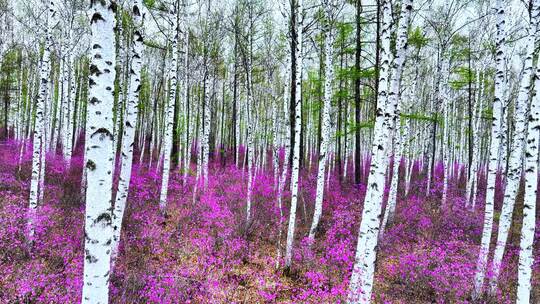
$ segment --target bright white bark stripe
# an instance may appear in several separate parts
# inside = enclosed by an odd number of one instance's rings
[[[312,222],[309,233],[309,238],[313,241],[322,213],[322,207],[324,192],[324,181],[327,158],[328,146],[330,134],[330,116],[332,93],[332,83],[334,75],[333,64],[333,44],[334,40],[332,28],[333,24],[328,24],[326,29],[325,46],[325,57],[326,55],[325,66],[324,95],[324,101],[322,117],[322,124],[321,141],[318,168],[315,208]],[[336,5],[330,1],[326,1],[322,0],[323,7],[326,7],[325,12],[328,23],[330,23],[334,13],[333,9]]]
[[[37,101],[36,114],[33,136],[33,145],[32,170],[30,191],[29,204],[28,231],[29,240],[32,241],[34,234],[34,224],[37,206],[38,206],[38,197],[39,191],[43,192],[44,189],[39,187],[41,168],[44,166],[42,154],[46,153],[43,149],[44,145],[43,131],[44,127],[44,110],[46,96],[48,95],[48,80],[50,72],[50,55],[52,44],[52,34],[51,34],[53,22],[52,21],[56,12],[53,1],[47,1],[47,23],[45,35],[45,46],[42,59],[40,63],[39,90]]]
[[[380,225],[379,218],[381,211],[384,191],[385,177],[387,162],[384,158],[389,135],[392,127],[390,119],[398,102],[398,98],[387,99],[390,61],[391,4],[389,0],[384,0],[382,10],[383,21],[382,34],[382,57],[379,78],[379,86],[377,110],[372,148],[372,156],[367,188],[359,232],[354,265],[349,285],[349,291],[347,303],[370,303],[373,282],[376,253],[375,249],[377,244]],[[402,31],[407,31],[409,17],[412,10],[412,0],[405,0],[402,5],[398,37]],[[398,57],[395,61],[405,60]]]
[[[173,38],[171,57],[171,61],[168,72],[169,84],[169,94],[165,122],[165,129],[163,155],[163,164],[162,179],[160,195],[160,209],[164,210],[166,206],[168,189],[172,144],[173,136],[173,121],[177,84],[177,64],[178,42],[179,29],[178,28],[178,14],[176,6],[172,6],[170,12],[172,21],[171,34]]]
[[[111,157],[104,159],[104,155],[112,156],[113,146],[113,117],[115,66],[115,37],[114,33],[115,19],[115,5],[113,1],[92,1],[90,12],[91,20],[91,58],[89,80],[89,90],[87,131],[86,146],[87,160],[85,165],[87,169],[87,180],[85,222],[85,249],[82,303],[108,303],[111,247],[112,239],[112,207],[111,196],[113,162]]]
[[[528,107],[531,83],[531,79],[533,74],[533,57],[535,52],[536,34],[540,9],[540,0],[535,0],[531,2],[532,8],[527,40],[527,52],[524,63],[524,70],[520,84],[520,90],[516,101],[514,114],[515,128],[515,134],[512,140],[509,160],[508,164],[507,181],[501,213],[496,245],[493,260],[493,274],[490,281],[490,292],[494,293],[496,289],[497,281],[500,272],[501,264],[512,219],[512,215],[522,173],[522,159],[526,128],[526,120],[525,118]],[[483,282],[483,278],[487,262],[487,256],[489,249],[489,241],[491,237],[491,226],[485,226],[489,231],[484,230],[482,239],[481,256],[483,265],[479,264],[479,269],[477,273],[477,279],[475,288],[476,294],[481,293],[481,289]],[[500,134],[493,134],[494,139],[497,135],[496,146],[492,144],[490,153],[494,153],[494,159],[489,161],[497,162],[495,158],[499,154],[498,151],[500,143]],[[497,68],[496,82],[504,81],[503,75],[499,75],[499,71]],[[490,170],[496,170],[492,174],[495,179],[497,172],[497,168],[495,163]],[[497,119],[501,119],[500,109],[497,109]],[[504,96],[504,86],[498,96]],[[489,186],[495,180],[487,182]],[[492,214],[488,220],[493,221]],[[504,18],[498,21],[504,23]],[[501,13],[497,14],[502,18]],[[500,124],[497,128],[500,130]]]
[[[540,133],[540,63],[538,60],[536,73],[535,88],[536,93],[533,99],[528,120],[528,131],[526,151],[525,178],[525,189],[523,215],[523,222],[521,232],[520,251],[518,269],[518,284],[516,302],[518,304],[530,302],[531,288],[532,266],[534,262],[533,249],[533,245],[535,234],[535,227],[538,173],[538,140]]]
[[[139,96],[141,84],[142,54],[143,56],[143,39],[141,26],[143,18],[140,0],[133,0],[131,9],[133,21],[135,28],[133,35],[133,39],[131,55],[131,69],[127,100],[128,102],[122,141],[121,155],[122,161],[118,187],[113,214],[113,239],[111,259],[111,265],[114,265],[118,252],[118,248],[120,240],[123,216],[127,199],[129,192],[129,188],[133,157],[133,149],[135,137],[135,123],[137,120]]]
[[[285,265],[286,267],[290,267],[292,262],[292,254],[294,237],[296,220],[296,214],[298,195],[299,163],[300,163],[300,143],[301,121],[301,89],[303,62],[302,50],[303,38],[303,12],[304,14],[303,0],[298,0],[296,9],[297,23],[297,35],[295,55],[296,57],[296,66],[295,75],[296,79],[295,90],[295,117],[294,136],[293,159],[291,174],[291,202],[288,227],[286,244]]]
[[[493,118],[491,132],[491,142],[488,169],[484,224],[480,250],[475,278],[475,282],[473,298],[478,298],[481,294],[486,270],[493,219],[494,206],[495,184],[498,166],[498,152],[500,141],[501,112],[504,96],[504,70],[505,66],[504,49],[504,42],[505,38],[504,25],[505,20],[503,0],[497,0],[497,13],[498,17],[497,28],[496,62],[497,68],[495,78],[495,95],[493,105]]]

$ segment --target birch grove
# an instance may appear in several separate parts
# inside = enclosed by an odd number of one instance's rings
[[[410,0],[244,0],[0,1],[0,223],[0,303],[537,303],[540,299],[540,246],[537,195],[540,125],[539,0],[414,1]]]

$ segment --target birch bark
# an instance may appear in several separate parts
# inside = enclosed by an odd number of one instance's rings
[[[383,199],[386,167],[387,163],[385,159],[388,136],[392,128],[390,119],[392,115],[394,105],[389,103],[390,99],[387,98],[390,60],[391,8],[390,0],[384,0],[382,10],[383,17],[382,40],[382,61],[380,67],[378,101],[372,148],[372,157],[367,189],[359,232],[354,265],[349,285],[348,303],[370,303],[373,284],[374,270],[376,255],[376,248],[380,224],[379,219]],[[399,33],[407,29],[409,16],[412,9],[413,0],[406,0],[402,4]],[[397,98],[392,98],[393,102],[398,102]],[[396,57],[396,62],[403,60]]]
[[[171,62],[169,66],[168,74],[169,82],[169,93],[166,113],[165,122],[166,120],[165,129],[163,155],[162,181],[160,195],[160,208],[163,212],[166,208],[168,188],[171,159],[171,155],[173,136],[173,118],[177,84],[177,64],[178,42],[179,29],[178,28],[178,8],[174,4],[169,11],[172,16],[172,24],[171,28],[173,40],[172,43]]]
[[[532,268],[534,262],[533,251],[533,245],[535,234],[535,227],[537,192],[538,174],[538,143],[540,132],[540,60],[537,65],[535,84],[535,93],[528,118],[528,127],[526,151],[525,176],[525,189],[523,215],[523,221],[521,231],[520,249],[518,269],[518,282],[516,303],[530,303]]]
[[[129,192],[129,188],[132,168],[133,154],[133,149],[135,137],[135,122],[137,121],[139,96],[141,85],[141,76],[143,47],[142,24],[144,16],[141,11],[141,0],[132,0],[131,7],[131,13],[134,26],[132,47],[131,54],[131,67],[127,100],[127,109],[123,131],[121,154],[121,165],[119,181],[113,213],[112,223],[113,229],[113,234],[111,258],[111,264],[113,267],[118,253],[118,248],[120,240],[123,217],[126,203]]]
[[[526,130],[526,116],[529,100],[529,93],[531,85],[531,79],[533,72],[533,57],[535,52],[536,34],[538,24],[540,9],[540,0],[532,0],[531,17],[528,31],[527,42],[527,53],[524,64],[524,70],[520,84],[520,90],[516,101],[514,114],[515,128],[514,136],[512,140],[507,175],[507,182],[504,192],[504,198],[499,223],[497,239],[493,259],[493,274],[490,280],[490,292],[495,293],[498,278],[504,253],[509,230],[511,225],[513,211],[522,174],[522,161]],[[482,268],[477,272],[476,292],[480,294],[483,281]],[[494,154],[498,155],[500,140],[499,138],[496,147],[491,147]],[[481,247],[489,252],[489,242],[487,239],[488,244]],[[501,118],[500,109],[498,109],[497,118],[500,122]],[[481,250],[481,257],[485,260],[484,254]],[[503,22],[505,21],[499,21],[499,27]],[[497,81],[504,81],[504,78],[502,78]],[[497,168],[494,168],[495,172],[495,177]],[[499,67],[496,72],[499,73]],[[500,73],[504,73],[503,69]]]
[[[302,50],[303,38],[303,15],[304,13],[303,0],[297,0],[296,10],[297,20],[297,36],[295,56],[296,56],[296,67],[295,74],[296,78],[295,91],[295,115],[294,136],[293,159],[291,173],[291,201],[287,237],[286,243],[285,266],[286,268],[290,268],[292,261],[292,255],[296,218],[296,214],[298,195],[299,166],[300,162],[300,143],[301,121],[301,87],[303,60]]]
[[[324,183],[328,145],[330,133],[330,114],[332,94],[332,84],[334,75],[333,62],[333,44],[334,40],[331,20],[334,14],[333,9],[335,5],[332,0],[322,0],[321,3],[325,9],[325,16],[327,20],[325,42],[325,69],[324,92],[324,100],[322,118],[322,129],[319,159],[318,166],[317,183],[315,205],[314,213],[309,233],[309,239],[313,241],[322,213],[322,207],[324,192]]]
[[[504,29],[505,21],[505,9],[502,0],[497,0],[497,17],[496,64],[495,87],[495,93],[493,105],[493,118],[491,132],[491,141],[488,168],[486,198],[483,231],[475,279],[473,298],[477,298],[481,295],[481,291],[483,286],[490,244],[493,221],[495,184],[498,166],[498,153],[501,137],[500,131],[501,127],[501,112],[504,96],[504,67],[505,55],[504,51],[505,33]]]
[[[82,297],[82,303],[108,303],[110,267],[110,256],[113,231],[112,226],[112,178],[113,162],[112,157],[113,145],[113,117],[115,69],[115,39],[114,32],[116,3],[112,1],[92,1],[90,6],[91,48],[91,60],[89,74],[89,98],[87,108],[88,113],[86,146],[87,160],[85,164],[87,175],[86,204],[85,217],[85,252]]]
[[[44,148],[44,140],[43,136],[44,124],[44,108],[46,97],[48,94],[48,80],[50,73],[50,54],[52,46],[52,32],[53,19],[56,13],[55,9],[54,2],[51,0],[47,2],[47,25],[45,29],[45,45],[43,55],[40,63],[39,90],[37,98],[36,113],[33,136],[32,170],[30,191],[29,204],[28,231],[28,235],[29,241],[33,241],[33,238],[35,229],[34,225],[38,200],[40,176],[41,167],[43,166],[42,159],[42,154],[45,153]]]

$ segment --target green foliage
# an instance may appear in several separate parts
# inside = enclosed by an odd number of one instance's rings
[[[417,113],[408,113],[410,114],[402,113],[401,112],[400,117],[405,118],[411,120],[421,121],[428,122],[436,122],[440,123],[442,122],[442,118],[440,117],[434,118],[436,117],[429,116],[425,114],[420,112],[415,112]]]
[[[150,9],[154,7],[156,0],[143,0],[144,5],[148,8]]]
[[[312,71],[308,71],[307,87],[309,91],[308,92],[309,95],[318,97],[322,95],[323,82],[323,78],[319,77],[318,72]]]
[[[350,132],[354,132],[359,131],[363,129],[373,129],[375,124],[375,121],[371,120],[370,121],[366,121],[360,122],[357,124],[353,122],[350,122],[349,126],[349,130]]]
[[[9,98],[9,91],[17,86],[17,83],[19,74],[19,70],[21,62],[21,58],[20,53],[18,49],[10,49],[4,54],[3,59],[0,66],[0,87],[2,91],[3,98]]]
[[[343,22],[336,22],[335,24],[337,31],[337,36],[335,40],[335,44],[339,46],[345,46],[352,36],[353,31],[354,33],[354,28],[352,24],[351,23]],[[340,51],[347,53],[345,49]]]
[[[351,78],[356,79],[375,79],[376,75],[376,72],[375,67],[373,67],[365,69],[356,70],[356,68],[354,66],[350,68]]]
[[[342,88],[342,89],[335,90],[334,95],[334,100],[340,99],[345,100],[346,100],[351,96],[346,88]]]
[[[354,66],[349,66],[351,67],[336,68],[335,71],[335,78],[338,80],[344,80],[351,79],[355,79],[355,70]]]
[[[453,70],[453,72],[457,77],[458,78],[449,82],[451,88],[455,89],[456,90],[462,89],[463,87],[468,86],[469,80],[472,84],[473,83],[477,81],[476,77],[476,73],[472,70],[465,66],[459,66]]]
[[[121,14],[121,18],[122,26],[124,30],[127,30],[131,28],[133,24],[133,19],[132,21],[131,13],[127,10],[123,10],[119,13]]]
[[[411,28],[408,34],[408,44],[413,47],[417,49],[420,49],[428,44],[430,40],[427,36],[426,37],[420,27],[416,27],[413,29]]]
[[[491,54],[494,56],[496,52],[496,45],[494,41],[489,40],[482,42],[482,48],[486,50]]]
[[[165,49],[165,47],[161,45],[157,42],[150,39],[144,39],[143,44],[148,47],[151,48]]]
[[[455,60],[467,60],[470,58],[471,54],[471,50],[469,47],[469,37],[457,34],[452,37],[452,39],[450,43],[450,56]]]
[[[151,99],[151,90],[150,76],[146,68],[141,71],[141,86],[139,94],[139,100],[138,107],[140,111],[144,111],[144,109],[148,106]]]

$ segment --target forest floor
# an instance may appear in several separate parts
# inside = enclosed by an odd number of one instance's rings
[[[344,303],[354,255],[365,185],[354,186],[350,176],[339,182],[337,172],[332,173],[325,195],[321,227],[313,244],[309,244],[306,237],[311,219],[315,194],[316,167],[304,169],[301,174],[298,218],[292,269],[286,274],[276,267],[279,226],[279,212],[271,167],[255,177],[253,200],[253,220],[247,227],[245,223],[245,205],[247,174],[228,161],[225,165],[216,155],[211,163],[208,188],[194,192],[194,177],[191,171],[185,181],[179,172],[172,173],[166,214],[158,212],[160,177],[159,170],[135,164],[123,229],[120,252],[111,280],[111,303]],[[80,184],[82,168],[81,150],[75,154],[69,169],[59,156],[48,155],[46,167],[46,186],[44,202],[39,208],[35,244],[30,248],[25,239],[26,220],[31,170],[31,153],[23,154],[22,163],[18,168],[19,146],[16,142],[3,142],[0,148],[0,303],[80,303],[82,280],[84,207]],[[374,303],[473,303],[470,297],[482,229],[485,181],[481,176],[477,208],[473,211],[464,207],[465,174],[451,180],[449,200],[441,206],[442,168],[437,166],[431,193],[425,197],[426,180],[415,166],[410,193],[405,197],[402,182],[398,194],[397,214],[379,243],[374,292]],[[476,303],[514,303],[515,299],[521,206],[518,201],[501,274],[498,293],[490,297],[486,296]],[[532,304],[540,300],[540,224],[536,231]],[[290,192],[284,192],[284,212],[287,220]],[[498,190],[495,217],[497,223],[502,195]],[[287,225],[286,221],[283,226],[283,245]],[[497,236],[495,225],[492,245]]]

